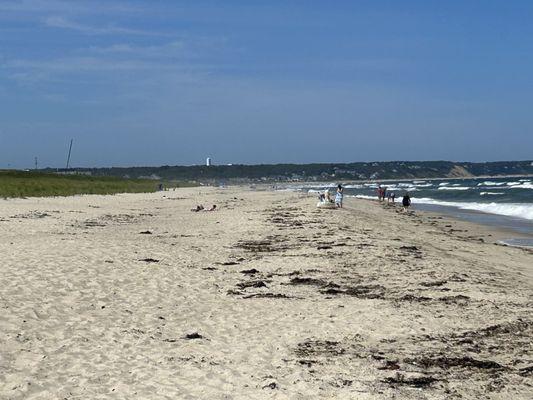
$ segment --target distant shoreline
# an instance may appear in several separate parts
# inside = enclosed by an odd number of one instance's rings
[[[495,176],[533,176],[533,160],[523,160],[521,161],[482,162],[477,163],[467,162],[437,161],[394,161],[372,162],[335,163],[281,164],[258,164],[252,165],[246,164],[175,166],[139,167],[77,168],[63,169],[44,169],[43,172],[66,173],[73,174],[77,173],[95,176],[112,176],[126,178],[142,178],[156,180],[180,180],[189,181],[193,180],[204,183],[215,184],[220,182],[229,183],[259,183],[321,181],[352,181],[416,179],[438,179],[444,177],[448,179],[457,178]]]
[[[333,183],[343,184],[350,183],[362,184],[367,183],[385,183],[394,182],[417,181],[428,181],[451,180],[483,179],[494,179],[517,178],[533,178],[533,174],[521,174],[517,175],[485,175],[479,176],[457,177],[444,177],[422,178],[409,178],[387,179],[360,180],[316,181],[304,181],[282,182],[278,186],[295,184],[310,185],[330,185]],[[274,182],[270,183],[263,183],[264,185],[271,186]],[[239,186],[242,184],[230,185],[233,186]],[[263,185],[263,184],[257,184],[255,186]]]

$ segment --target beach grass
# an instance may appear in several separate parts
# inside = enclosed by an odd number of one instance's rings
[[[0,171],[0,197],[6,198],[19,197],[36,197],[59,196],[68,196],[82,194],[107,194],[128,193],[155,192],[158,188],[159,181],[144,179],[125,179],[113,177],[99,177],[80,175],[63,175],[30,171]],[[164,187],[191,186],[187,183],[177,183],[175,182]]]

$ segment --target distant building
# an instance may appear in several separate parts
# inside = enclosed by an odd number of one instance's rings
[[[211,158],[208,157],[206,160],[206,166],[210,166],[212,165]]]
[[[154,180],[158,180],[162,179],[161,176],[159,176],[155,174],[152,174],[148,176],[139,176],[139,179],[145,179]]]
[[[60,170],[56,171],[56,174],[63,175],[81,175],[92,176],[92,172],[90,171],[86,171],[68,170]]]

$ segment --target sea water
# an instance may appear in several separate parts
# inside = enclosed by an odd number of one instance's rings
[[[418,209],[448,213],[456,217],[483,224],[495,226],[516,232],[520,237],[510,238],[506,243],[510,245],[533,246],[533,177],[509,177],[504,178],[494,178],[422,180],[405,180],[381,182],[359,183],[345,183],[345,195],[360,198],[377,199],[377,189],[380,185],[396,195],[396,201],[400,201],[403,196],[408,192],[412,200],[413,208]],[[298,187],[298,190],[323,190],[327,187],[335,188],[333,184],[307,184]]]

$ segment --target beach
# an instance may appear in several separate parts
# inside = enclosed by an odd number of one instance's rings
[[[213,188],[203,187],[144,194],[101,195],[0,200],[0,308],[0,399],[499,399],[531,399],[533,392],[533,249],[498,245],[499,231],[427,212],[402,213],[398,208],[363,199],[347,198],[342,210],[316,209],[316,197],[302,192],[254,190],[245,187]],[[190,212],[199,203],[207,208],[216,203],[218,211]]]

